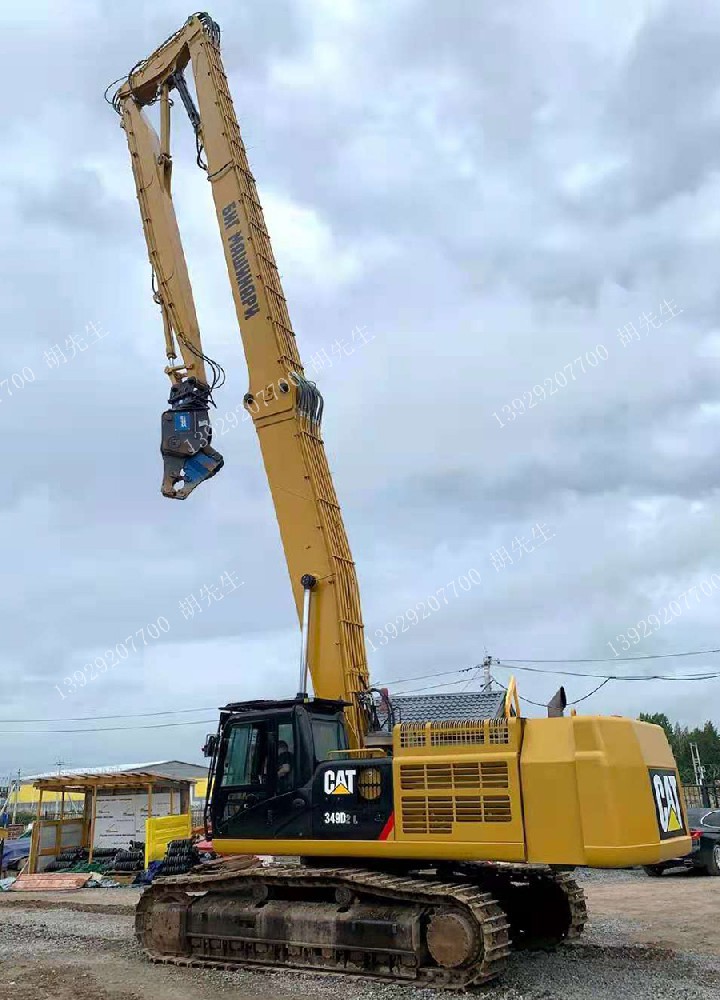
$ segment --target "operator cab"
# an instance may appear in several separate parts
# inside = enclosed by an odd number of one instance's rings
[[[206,814],[215,840],[322,839],[339,837],[338,825],[347,827],[342,836],[376,838],[392,812],[392,760],[373,757],[365,759],[350,752],[344,718],[345,702],[321,699],[299,699],[283,701],[256,701],[231,704],[222,709],[217,736],[209,737],[205,752],[212,756],[210,798]],[[380,783],[387,794],[363,798],[357,776],[371,767],[376,782],[385,771],[385,780]]]
[[[315,699],[311,701],[258,701],[230,704],[221,713],[211,806],[212,828],[215,836],[252,838],[272,835],[268,826],[274,827],[275,835],[306,835],[310,800],[308,787],[319,764],[327,760],[332,751],[344,751],[349,747],[343,716],[344,702]],[[268,824],[268,810],[272,818]]]

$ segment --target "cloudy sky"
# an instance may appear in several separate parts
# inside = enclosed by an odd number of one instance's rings
[[[720,428],[718,255],[720,251],[720,10],[708,2],[514,0],[503,5],[456,0],[277,0],[239,4],[214,0],[230,85],[262,199],[306,368],[325,396],[324,434],[359,572],[373,679],[406,690],[472,676],[411,680],[471,666],[487,653],[506,661],[608,658],[614,662],[558,665],[586,673],[687,673],[720,666],[720,656],[623,663],[612,654],[644,655],[718,647]],[[3,435],[0,780],[10,771],[176,758],[195,761],[216,706],[230,699],[295,693],[298,630],[274,515],[251,423],[215,435],[227,467],[183,504],[160,496],[159,418],[168,396],[160,314],[151,299],[149,269],[124,137],[102,91],[183,22],[189,11],[180,3],[29,2],[3,8],[3,126],[0,135],[0,255],[2,259],[0,413]],[[187,121],[176,115],[176,197],[206,348],[229,372],[217,398],[219,416],[241,403],[247,376],[208,186],[195,166]],[[613,714],[663,710],[686,723],[700,722],[717,710],[720,681],[609,683],[582,707]],[[379,630],[472,568],[483,580],[384,645]],[[139,652],[74,692],[66,679],[133,633]],[[518,671],[521,693],[544,703],[562,678]],[[208,606],[202,595],[224,576],[244,583]],[[167,722],[173,727],[48,735],[50,729],[144,726]],[[99,721],[105,716],[193,709],[193,715]],[[566,677],[569,699],[584,696],[598,681]],[[170,628],[145,646],[138,632],[162,617]],[[202,609],[186,620],[179,603],[193,594]]]

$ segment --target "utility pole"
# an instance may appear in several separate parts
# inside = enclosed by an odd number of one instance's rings
[[[691,757],[695,779],[695,783],[699,786],[703,807],[710,807],[710,801],[709,790],[705,783],[705,768],[701,761],[699,750],[697,743],[690,743]]]
[[[491,666],[500,662],[497,658],[493,658],[492,655],[486,654],[481,665],[483,670],[483,679],[482,692],[490,692],[492,689],[493,679],[491,675]]]
[[[491,656],[487,655],[484,659],[482,664],[483,670],[483,691],[489,691],[492,681],[490,670],[492,661]]]

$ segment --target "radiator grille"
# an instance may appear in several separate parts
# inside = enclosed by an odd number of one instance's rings
[[[401,749],[409,749],[429,746],[434,748],[464,746],[508,745],[510,741],[510,731],[507,719],[481,719],[472,721],[452,721],[422,724],[418,723],[405,723],[400,726],[400,735],[399,740]]]
[[[475,722],[460,723],[456,722],[438,723],[430,727],[430,746],[453,746],[463,744],[483,745],[486,741],[485,736],[485,729],[483,721]]]
[[[415,790],[420,791],[438,789],[505,789],[509,788],[508,765],[506,761],[468,762],[463,761],[445,764],[409,764],[400,766],[400,785],[402,790]]]
[[[506,720],[489,720],[489,743],[495,745],[507,745],[510,741],[510,737],[509,728]]]
[[[400,734],[400,744],[401,748],[411,748],[424,746],[426,741],[425,729],[425,725],[407,724],[402,724]]]
[[[483,814],[484,822],[510,822],[512,818],[510,800],[508,796],[491,796],[489,795],[484,797],[483,804]]]
[[[442,833],[451,833],[454,815],[452,797],[427,797],[429,798],[405,799],[402,804],[402,827],[404,833],[413,834]]]
[[[509,796],[497,795],[479,796],[433,796],[412,798],[404,797],[401,804],[402,828],[404,834],[431,834],[452,833],[453,822],[460,823],[506,823],[512,821],[512,810]]]

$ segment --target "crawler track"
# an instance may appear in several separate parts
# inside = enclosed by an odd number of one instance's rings
[[[147,956],[154,961],[230,968],[254,966],[317,970],[455,989],[490,982],[502,972],[509,952],[509,924],[497,901],[472,876],[394,875],[357,868],[273,867],[248,871],[168,878],[146,890],[136,910],[136,934]]]
[[[579,937],[587,920],[587,910],[584,892],[570,874],[554,871],[548,866],[473,863],[454,866],[452,871],[464,879],[470,879],[481,889],[492,894],[506,914],[510,923],[512,944],[514,949],[551,950],[566,940]]]

